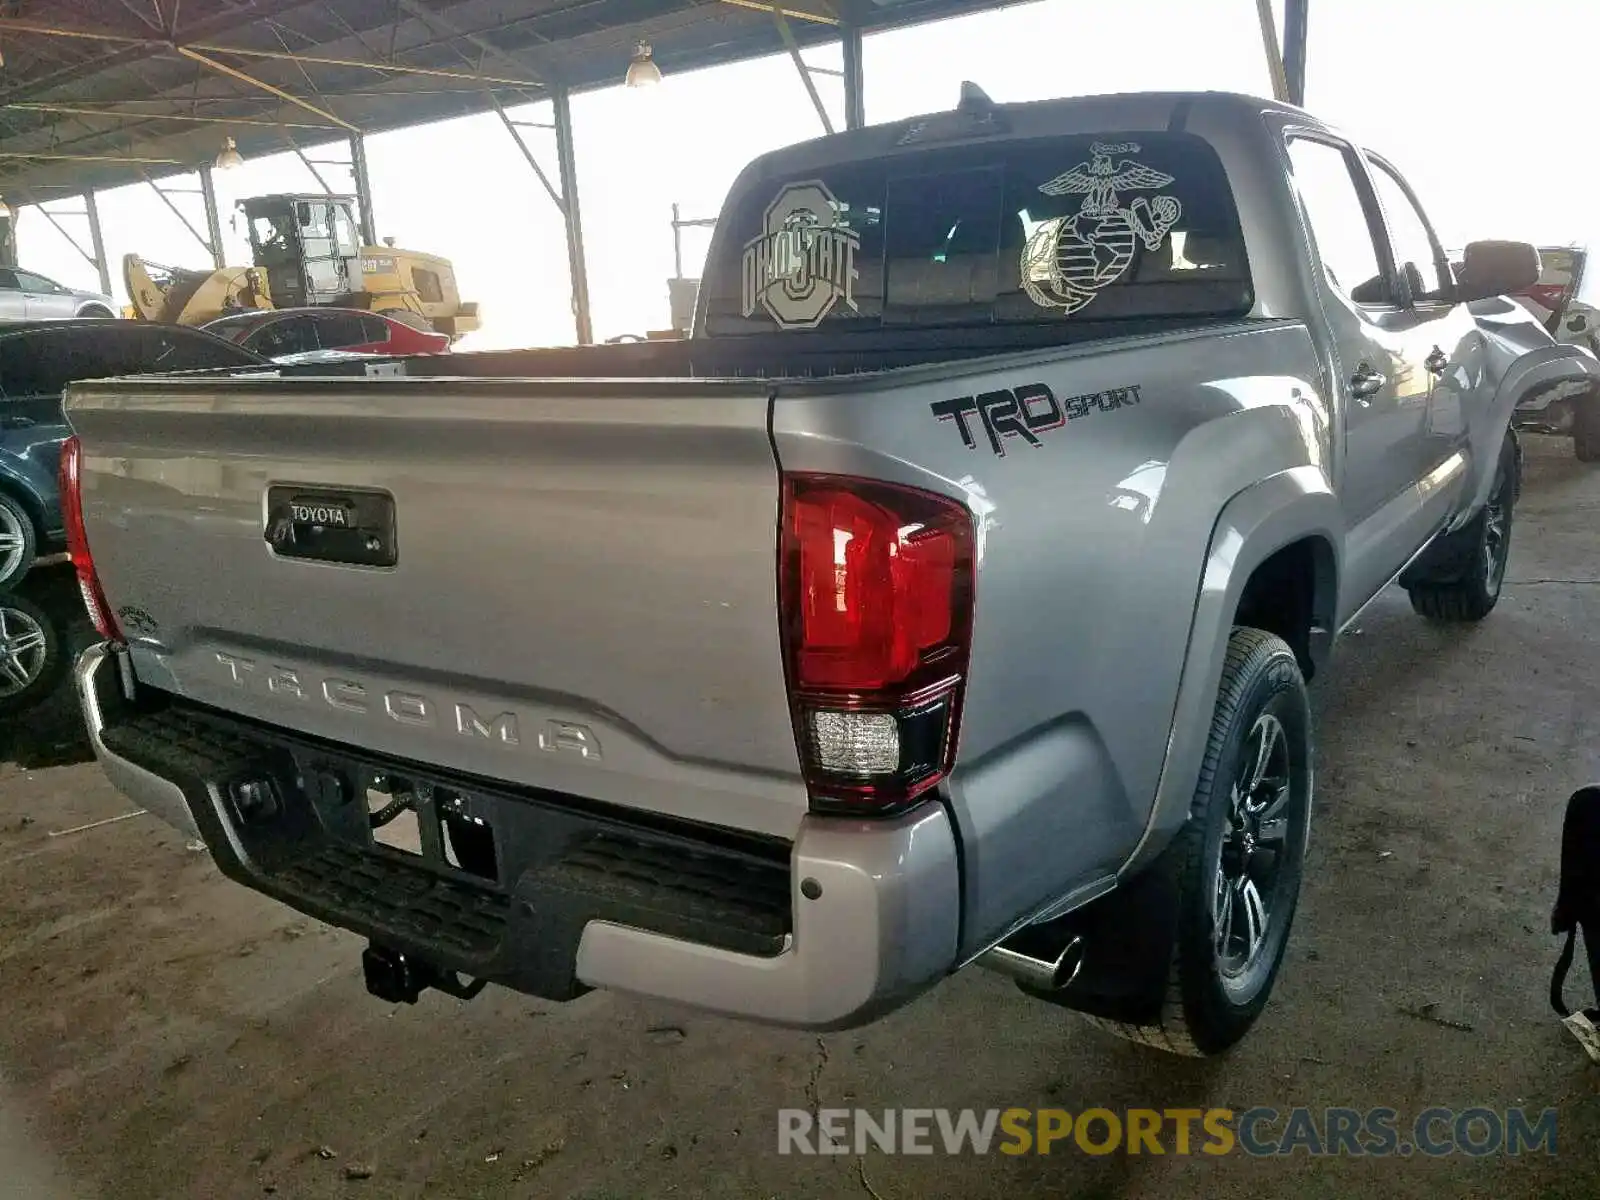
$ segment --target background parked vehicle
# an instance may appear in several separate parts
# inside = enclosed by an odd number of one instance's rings
[[[139,319],[200,326],[236,308],[267,309],[322,305],[391,314],[418,327],[445,333],[452,341],[480,327],[477,303],[460,299],[455,269],[449,260],[436,255],[397,248],[389,238],[382,246],[359,245],[354,197],[276,194],[240,200],[252,249],[252,266],[195,270],[152,263],[133,253],[124,256],[124,279],[134,315]]]
[[[1586,247],[1541,247],[1541,270],[1539,282],[1513,297],[1519,305],[1534,314],[1555,342],[1578,347],[1600,358],[1600,273]],[[1600,462],[1600,389],[1586,383],[1573,383],[1526,398],[1516,409],[1513,425],[1521,431],[1572,437],[1576,457],[1583,462]],[[1487,316],[1488,302],[1478,309],[1480,317]]]
[[[122,375],[267,364],[265,359],[247,349],[197,329],[85,318],[0,325],[0,589],[12,586],[26,574],[38,557],[65,549],[65,532],[59,502],[57,481],[61,446],[70,431],[62,411],[62,391],[70,381]]]
[[[437,353],[449,350],[450,339],[447,335],[420,329],[383,314],[332,308],[300,308],[239,313],[207,323],[203,329],[276,361],[290,355],[303,355],[322,350],[341,350],[375,355]]]
[[[1541,273],[1539,282],[1514,298],[1535,314],[1558,342],[1582,346],[1600,355],[1600,271],[1593,266],[1590,254],[1585,246],[1540,247]]]
[[[0,320],[12,321],[78,317],[111,318],[117,315],[112,297],[99,293],[69,289],[40,274],[19,268],[0,266]]]

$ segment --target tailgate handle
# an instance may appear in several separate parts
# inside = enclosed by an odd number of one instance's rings
[[[263,537],[277,557],[372,567],[393,567],[397,561],[394,499],[389,493],[374,489],[351,490],[311,486],[273,485],[268,488]]]

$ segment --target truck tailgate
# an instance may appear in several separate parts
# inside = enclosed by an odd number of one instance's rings
[[[212,380],[82,384],[69,394],[69,417],[81,440],[85,527],[107,595],[128,636],[139,681],[238,714],[398,757],[702,822],[790,837],[806,807],[785,684],[777,611],[776,550],[779,492],[765,384],[694,381]],[[276,548],[264,536],[290,496],[335,510],[346,495],[358,506],[320,519],[362,526],[392,497],[393,566],[289,558],[323,536],[301,523],[299,543]]]

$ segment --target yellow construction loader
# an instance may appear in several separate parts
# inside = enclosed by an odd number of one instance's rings
[[[131,253],[123,259],[124,278],[134,318],[195,326],[238,311],[325,305],[376,311],[422,329],[431,329],[457,338],[479,327],[477,303],[461,301],[452,264],[445,258],[391,246],[361,247],[357,237],[351,197],[282,194],[247,199],[238,204],[247,219],[253,265],[204,271],[158,265]]]

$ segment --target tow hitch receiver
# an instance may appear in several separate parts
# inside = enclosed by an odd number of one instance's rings
[[[408,954],[371,943],[362,953],[362,962],[365,985],[371,995],[391,1003],[415,1004],[423,991],[431,987],[462,1000],[474,998],[486,986],[483,979],[464,984],[455,972],[441,970]]]

